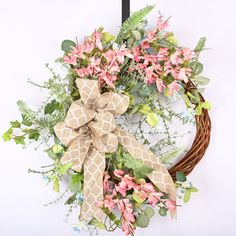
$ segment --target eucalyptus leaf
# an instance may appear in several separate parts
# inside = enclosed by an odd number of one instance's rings
[[[160,207],[159,211],[157,212],[162,216],[166,216],[167,214],[167,209],[164,207]]]
[[[194,82],[195,82],[200,85],[204,86],[208,84],[210,80],[209,78],[201,76],[196,76],[193,78]]]
[[[176,180],[180,182],[185,182],[187,180],[186,175],[182,172],[176,172]]]
[[[61,45],[61,49],[66,52],[68,52],[72,50],[73,49],[71,48],[76,46],[76,43],[74,41],[70,40],[64,40]]]
[[[154,216],[155,212],[153,208],[151,207],[146,207],[144,211],[146,215],[150,218],[153,216]]]
[[[196,75],[200,75],[198,74],[202,73],[203,69],[203,64],[197,61],[194,66],[193,68],[194,70],[194,74]]]
[[[144,214],[143,213],[138,215],[136,220],[137,226],[142,227],[140,228],[144,228],[148,227],[150,219],[149,221],[149,217],[148,217]]]

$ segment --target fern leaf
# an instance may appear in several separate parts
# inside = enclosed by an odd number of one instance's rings
[[[118,44],[122,44],[122,43],[126,37],[129,31],[133,30],[138,27],[138,26],[152,10],[155,6],[156,5],[150,5],[136,12],[124,22],[117,36],[117,40],[116,40]]]
[[[135,158],[127,153],[123,153],[123,159],[124,165],[128,168],[132,169],[136,178],[138,179],[140,178],[144,178],[153,171],[153,169],[147,166],[145,166],[143,160]]]

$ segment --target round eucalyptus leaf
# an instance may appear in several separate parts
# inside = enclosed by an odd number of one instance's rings
[[[146,216],[146,214],[142,214],[144,213],[141,214],[137,216],[137,221],[136,219],[137,226],[138,226],[142,228],[144,228],[148,227],[149,223],[149,217]]]

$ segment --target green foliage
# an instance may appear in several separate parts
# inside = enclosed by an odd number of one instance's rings
[[[101,222],[99,221],[95,218],[93,218],[89,223],[90,225],[94,225],[96,228],[104,230],[105,229],[105,225]]]
[[[72,50],[73,49],[71,48],[76,46],[76,43],[71,40],[64,40],[61,45],[62,52],[63,51],[68,52]]]
[[[151,207],[146,207],[144,211],[144,212],[146,215],[146,216],[150,218],[154,216],[155,212],[153,208]]]
[[[48,102],[44,108],[44,113],[45,115],[50,114],[51,114],[56,110],[60,110],[62,107],[62,105],[54,99],[50,102],[49,103]]]
[[[28,136],[29,139],[37,141],[39,139],[40,135],[39,131],[35,129],[31,129],[30,131],[29,129]]]
[[[10,122],[12,128],[20,128],[21,126],[20,122],[18,122],[17,120],[15,121]]]
[[[167,214],[168,209],[164,207],[160,207],[159,211],[157,212],[162,216],[166,216]]]
[[[117,153],[117,155],[116,157],[118,161],[124,165],[124,167],[128,168],[133,170],[134,174],[134,176],[138,179],[144,178],[145,177],[153,171],[153,169],[147,166],[145,166],[143,160],[135,158],[130,155],[126,152],[120,147]]]
[[[65,202],[65,205],[70,205],[74,203],[76,199],[76,193],[75,193],[69,197]]]
[[[152,127],[155,127],[158,123],[158,117],[156,113],[152,112],[148,114],[146,120],[148,124]]]
[[[82,189],[82,185],[83,175],[79,173],[78,173],[76,174],[75,174],[70,177],[69,186],[70,191],[74,193],[80,192]]]
[[[209,102],[205,101],[206,102],[199,102],[199,103],[195,109],[195,114],[197,115],[201,115],[202,113],[202,109],[205,109],[210,110],[211,108],[211,104]]]
[[[186,179],[186,175],[182,172],[176,172],[176,180],[180,182],[184,182],[188,179]]]
[[[103,39],[104,43],[109,43],[115,40],[116,37],[108,32],[103,32],[102,37],[102,41]]]
[[[198,85],[204,86],[208,84],[210,80],[211,79],[201,76],[195,76],[192,80]]]
[[[31,126],[33,124],[30,120],[29,115],[23,114],[22,115],[22,124],[26,126]]]
[[[140,228],[144,228],[148,227],[150,220],[150,218],[144,213],[142,213],[138,215],[136,221],[137,226],[142,227]]]
[[[191,63],[191,66],[193,70],[193,73],[195,76],[200,74],[201,73],[202,73],[204,66],[203,68],[203,64],[198,61],[195,61]]]
[[[4,136],[2,136],[4,141],[10,141],[12,139],[13,129],[12,127],[8,129],[3,135]]]
[[[143,203],[145,199],[144,200],[141,196],[141,193],[135,192],[133,192],[132,197],[135,202],[139,203]]]
[[[191,188],[186,188],[183,200],[184,203],[186,203],[190,200],[191,196],[191,193],[194,192],[198,192],[198,189],[197,189],[193,187]]]
[[[199,52],[203,50],[205,47],[206,41],[206,37],[201,37],[203,38],[200,38],[194,50],[195,52]]]
[[[52,148],[53,153],[55,154],[59,154],[64,152],[64,147],[62,145],[58,144],[54,144]]]
[[[55,192],[59,192],[60,190],[59,177],[56,175],[55,175],[51,178],[53,185],[53,189]]]
[[[127,39],[127,36],[129,32],[136,29],[139,25],[152,10],[155,7],[153,6],[148,6],[136,12],[130,17],[125,21],[120,29],[119,33],[118,33],[116,42],[119,44],[122,44],[123,41]]]
[[[15,137],[14,140],[16,144],[26,145],[25,144],[25,137],[23,136],[17,136],[19,137]]]
[[[176,147],[178,148],[174,148],[169,151],[168,151],[162,155],[161,154],[160,160],[161,158],[162,163],[166,164],[170,164],[172,160],[180,154],[183,153],[184,149],[183,147]]]

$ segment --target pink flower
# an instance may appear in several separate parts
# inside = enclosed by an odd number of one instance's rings
[[[83,51],[83,52],[87,53],[91,53],[95,47],[94,43],[85,41],[81,48]]]
[[[76,65],[77,61],[77,57],[72,55],[70,56],[64,56],[64,58],[63,58],[65,63],[72,64],[72,65]]]
[[[176,209],[176,202],[172,200],[167,200],[165,203],[165,204],[170,211],[175,211]]]
[[[179,74],[178,75],[178,79],[184,81],[186,84],[189,80],[186,74],[186,69],[185,68],[181,68]]]
[[[101,40],[102,36],[102,32],[96,31],[92,34],[92,36],[95,42],[96,47],[100,50],[103,50],[103,48]]]
[[[127,236],[131,235],[134,232],[135,228],[134,224],[133,223],[135,222],[135,218],[133,212],[133,206],[129,201],[129,199],[125,199],[121,200],[118,200],[117,204],[122,216],[122,230],[125,234]]]
[[[168,20],[164,20],[163,17],[164,16],[160,16],[159,18],[158,16],[157,25],[158,30],[162,32],[163,31],[169,26],[168,24]]]
[[[149,192],[156,192],[156,191],[152,183],[146,183],[141,186],[141,187],[144,191]]]
[[[117,170],[113,170],[115,171],[113,172],[116,177],[121,178],[124,176],[125,172],[122,170],[121,170],[115,169]]]
[[[104,207],[109,209],[110,211],[115,208],[116,204],[117,201],[115,200],[113,200],[113,195],[105,195],[104,198],[103,203]]]
[[[184,61],[181,57],[181,50],[177,49],[176,52],[175,52],[170,56],[170,60],[173,65],[183,64],[184,62]]]
[[[110,177],[106,172],[104,178],[103,183],[103,187],[105,191],[106,192],[110,192],[108,193],[112,192],[112,183],[109,181]]]
[[[167,58],[169,51],[168,53],[169,48],[160,48],[158,52],[158,60],[166,60],[166,56]]]
[[[117,76],[115,75],[111,75],[107,73],[103,72],[100,74],[99,73],[99,77],[100,81],[104,81],[109,87],[114,87],[114,83],[117,79]]]
[[[148,199],[149,204],[150,204],[154,207],[160,200],[160,199],[164,194],[160,192],[153,192],[149,194]]]
[[[157,78],[156,81],[156,86],[158,91],[161,92],[162,92],[164,87],[165,87],[164,83],[161,79]]]
[[[125,175],[121,180],[121,183],[120,181],[117,187],[116,185],[116,191],[118,191],[124,198],[126,195],[126,191],[136,187],[136,184],[134,182],[134,178],[129,175]]]
[[[179,90],[179,86],[177,82],[175,81],[172,82],[172,83],[167,86],[169,90],[168,93],[169,91],[169,96],[173,96],[174,92],[175,92]]]
[[[149,31],[147,34],[147,38],[150,42],[151,41],[155,38],[156,32],[156,30],[152,31]]]
[[[192,60],[195,56],[195,52],[191,50],[188,48],[184,48],[183,50],[182,48],[183,55],[185,60]]]
[[[92,72],[91,68],[78,68],[80,69],[75,69],[75,70],[79,76],[79,77],[83,78],[87,76],[92,74]]]

